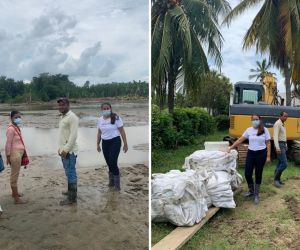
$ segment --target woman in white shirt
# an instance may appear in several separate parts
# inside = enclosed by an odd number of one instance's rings
[[[123,150],[125,154],[128,150],[128,146],[127,143],[126,134],[124,129],[122,120],[119,116],[112,112],[112,108],[110,103],[103,103],[101,106],[101,115],[98,121],[97,125],[98,129],[97,140],[97,151],[101,153],[100,143],[102,139],[102,148],[105,160],[108,166],[109,170],[109,182],[108,186],[113,187],[117,190],[120,190],[120,175],[118,165],[118,158],[121,148],[121,140],[120,136],[122,137],[123,143]]]
[[[258,204],[260,200],[259,197],[259,193],[260,187],[262,180],[263,169],[266,162],[270,162],[270,140],[271,138],[268,129],[264,127],[263,123],[259,115],[252,115],[251,119],[252,121],[252,127],[247,128],[241,137],[230,147],[228,151],[235,148],[244,141],[248,139],[249,143],[246,161],[245,170],[245,177],[249,188],[249,192],[245,194],[245,197],[250,198],[254,198],[254,203]],[[255,170],[255,186],[252,177],[254,168]]]

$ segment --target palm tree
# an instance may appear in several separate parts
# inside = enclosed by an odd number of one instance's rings
[[[243,48],[247,49],[255,45],[257,51],[262,53],[269,52],[270,62],[280,69],[284,73],[287,101],[287,105],[291,105],[291,80],[298,83],[300,79],[300,0],[242,0],[223,21],[229,25],[232,20],[249,8],[262,2],[264,3],[254,19],[244,38]]]
[[[180,76],[184,78],[184,84],[186,93],[192,93],[193,89],[199,86],[201,79],[209,70],[207,59],[203,46],[205,44],[208,50],[208,55],[215,59],[216,65],[220,66],[222,62],[220,50],[223,40],[222,36],[218,28],[218,16],[221,14],[228,14],[230,7],[226,0],[152,0],[151,36],[152,54],[151,64],[152,70],[152,84],[157,95],[161,94],[167,88],[168,96],[168,107],[170,112],[173,112],[176,81]]]
[[[257,68],[255,69],[250,69],[250,72],[255,74],[249,75],[249,79],[251,79],[256,78],[256,82],[259,78],[261,83],[262,81],[263,83],[263,77],[264,79],[265,75],[269,74],[273,75],[273,73],[271,73],[267,70],[271,67],[271,63],[269,62],[267,63],[266,59],[262,59],[264,60],[262,62],[256,61]]]

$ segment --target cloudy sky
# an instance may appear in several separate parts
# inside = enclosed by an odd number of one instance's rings
[[[261,3],[260,5],[251,8],[247,11],[234,20],[229,27],[226,26],[222,27],[221,31],[225,40],[222,50],[223,61],[222,72],[223,73],[230,78],[232,83],[239,81],[249,81],[250,68],[256,68],[256,61],[261,61],[265,58],[268,59],[268,55],[257,55],[255,48],[245,51],[242,50],[243,39],[246,32],[252,23],[253,20],[261,6]],[[270,71],[275,73],[278,80],[278,86],[280,92],[284,92],[284,80],[279,71],[275,68],[271,68]],[[232,8],[234,8],[241,0],[229,0]],[[254,79],[250,81],[254,81]]]
[[[149,45],[148,32],[148,0],[87,0],[83,1],[69,0],[60,1],[48,0],[0,0],[0,75],[22,80],[29,80],[34,76],[44,72],[69,74],[71,79],[76,83],[81,84],[87,80],[99,83],[115,81],[148,80],[148,66],[149,60],[148,51]]]

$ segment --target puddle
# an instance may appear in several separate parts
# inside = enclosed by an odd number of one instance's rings
[[[44,166],[53,167],[61,167],[61,160],[57,155],[58,129],[36,128],[28,128],[24,127],[22,131],[29,156],[39,157],[40,161],[42,161]],[[148,148],[143,145],[148,145],[148,126],[138,126],[134,127],[125,128],[129,147],[127,154],[121,152],[119,158],[119,164],[134,164],[148,162]],[[96,150],[96,142],[97,128],[79,128],[77,142],[79,146],[78,163],[78,167],[87,167],[105,165],[105,161],[102,153],[98,153]],[[5,137],[3,135],[1,140],[0,143],[0,148],[3,156],[4,155]],[[1,134],[4,133],[2,129]]]

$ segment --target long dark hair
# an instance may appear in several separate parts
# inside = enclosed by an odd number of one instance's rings
[[[119,118],[116,113],[113,113],[112,111],[112,107],[110,103],[106,102],[101,104],[101,108],[102,110],[103,106],[109,106],[111,110],[111,114],[110,116],[111,120],[111,124],[115,124],[115,121],[119,119]]]
[[[10,118],[12,119],[15,115],[20,113],[20,112],[16,110],[12,110],[10,113]]]
[[[256,114],[253,114],[251,118],[254,118],[252,117],[257,116],[259,119],[260,123],[258,127],[257,137],[258,136],[259,136],[265,133],[264,125],[262,120],[260,116]]]

